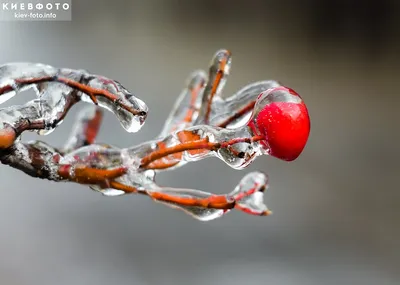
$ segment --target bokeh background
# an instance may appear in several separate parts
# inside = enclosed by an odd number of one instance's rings
[[[220,193],[230,192],[245,173],[256,170],[266,171],[270,176],[271,186],[266,195],[267,203],[275,214],[269,217],[254,217],[235,212],[212,222],[204,223],[142,197],[131,196],[108,198],[76,184],[42,181],[5,166],[0,166],[0,284],[14,285],[37,284],[136,284],[140,285],[217,284],[269,284],[280,285],[303,284],[399,284],[400,245],[399,128],[400,100],[398,83],[400,73],[399,6],[395,1],[316,1],[213,0],[191,1],[151,1],[95,0],[73,2],[72,22],[0,22],[0,58],[2,63],[17,61],[41,62],[62,67],[83,68],[118,80],[146,102],[150,109],[148,120],[140,132],[134,135],[125,133],[115,118],[108,112],[98,140],[123,147],[133,145],[152,138],[159,132],[188,74],[195,69],[207,68],[212,55],[221,47],[233,51],[233,67],[224,93],[228,96],[247,83],[264,79],[275,79],[297,90],[307,102],[312,122],[312,130],[308,145],[299,159],[289,164],[269,157],[260,158],[246,170],[240,172],[229,168],[218,159],[207,159],[158,176],[158,181],[164,185],[195,188]],[[80,106],[73,109],[64,123],[51,136],[39,138],[60,146],[66,139]],[[32,98],[29,93],[15,97],[5,105],[21,104]],[[28,134],[22,139],[38,139],[34,134]]]

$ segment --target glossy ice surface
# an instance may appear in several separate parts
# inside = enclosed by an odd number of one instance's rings
[[[30,175],[57,181],[71,181],[88,185],[94,190],[110,197],[133,193],[146,195],[156,201],[181,210],[200,220],[207,221],[217,218],[234,209],[253,215],[268,215],[270,212],[263,202],[264,191],[268,188],[268,177],[259,171],[246,174],[236,188],[225,195],[217,195],[200,190],[171,188],[158,186],[155,181],[155,173],[164,170],[169,170],[212,156],[217,157],[233,169],[244,169],[259,156],[267,154],[288,161],[296,159],[302,151],[308,139],[310,124],[307,108],[299,95],[291,89],[284,87],[272,80],[252,83],[242,88],[230,97],[223,97],[222,93],[231,65],[231,52],[222,49],[214,55],[208,73],[199,69],[190,75],[161,132],[154,139],[138,145],[121,149],[108,145],[95,143],[102,116],[101,107],[114,113],[126,131],[135,132],[141,128],[149,111],[146,105],[116,81],[81,70],[59,69],[42,64],[22,63],[8,64],[0,67],[0,100],[4,101],[27,88],[34,88],[38,98],[21,106],[14,106],[0,110],[0,158],[3,163],[20,169]],[[19,135],[26,130],[37,131],[41,136],[52,132],[63,120],[71,106],[80,101],[96,104],[84,109],[79,117],[70,138],[64,147],[57,149],[40,142],[23,143],[18,140]]]

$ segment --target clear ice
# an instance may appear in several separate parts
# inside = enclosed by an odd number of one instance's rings
[[[63,148],[57,149],[40,142],[23,143],[18,140],[7,150],[7,155],[2,155],[2,162],[20,169],[33,176],[59,181],[68,180],[88,185],[94,190],[102,193],[107,196],[117,196],[129,193],[135,193],[150,196],[153,200],[183,211],[200,220],[207,221],[220,217],[234,209],[255,215],[266,215],[270,213],[263,201],[264,192],[268,187],[268,176],[260,172],[253,172],[244,176],[235,189],[227,194],[219,195],[193,189],[181,189],[158,186],[155,181],[155,174],[160,171],[173,169],[183,166],[187,163],[213,156],[218,158],[233,169],[244,169],[258,156],[268,154],[268,148],[259,142],[264,138],[254,139],[255,135],[247,123],[254,119],[259,93],[281,85],[273,80],[255,82],[242,88],[230,97],[223,97],[222,92],[231,67],[231,54],[226,50],[220,50],[213,56],[208,73],[199,69],[190,75],[160,133],[154,139],[135,146],[120,149],[109,145],[96,143],[94,139],[101,120],[100,106],[114,113],[126,131],[135,132],[139,130],[145,121],[148,109],[144,102],[136,97],[116,81],[83,70],[59,69],[47,65],[28,63],[16,63],[0,66],[0,101],[4,102],[19,92],[32,88],[36,91],[37,99],[31,101],[22,106],[16,106],[0,109],[0,134],[11,128],[18,136],[25,130],[37,131],[41,136],[52,132],[63,120],[71,106],[80,101],[97,104],[97,106],[88,106],[81,112],[70,138]],[[100,173],[99,171],[121,171],[121,174],[111,178],[94,177],[93,184],[79,175],[89,173]],[[118,189],[117,185],[126,185],[130,190]]]
[[[50,133],[62,122],[64,117],[71,106],[80,100],[91,103],[95,103],[115,114],[127,132],[136,132],[141,128],[147,115],[148,108],[144,102],[136,97],[118,82],[99,75],[93,75],[84,70],[58,69],[48,65],[33,63],[13,63],[0,66],[0,103],[7,101],[17,93],[33,87],[38,99],[30,101],[24,106],[14,106],[0,110],[0,122],[5,123],[18,130],[21,124],[27,124],[26,121],[34,122],[41,121],[41,128],[33,127],[40,135],[45,135]]]

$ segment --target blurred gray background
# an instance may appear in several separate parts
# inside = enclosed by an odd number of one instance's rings
[[[299,92],[307,103],[311,117],[312,129],[308,145],[298,160],[289,164],[270,157],[261,157],[245,171],[234,171],[217,159],[209,159],[158,175],[159,184],[194,188],[220,193],[230,192],[245,174],[258,169],[270,174],[271,186],[266,195],[267,204],[275,213],[269,217],[252,217],[235,211],[214,222],[201,223],[180,212],[137,196],[106,198],[82,186],[70,183],[58,184],[31,178],[16,170],[0,165],[0,179],[0,284],[14,285],[37,284],[139,284],[163,285],[192,284],[269,284],[280,285],[305,284],[399,284],[399,248],[400,188],[399,116],[400,112],[399,79],[400,50],[398,12],[395,1],[278,1],[237,1],[221,0],[183,1],[152,1],[73,1],[72,22],[0,22],[0,62],[27,61],[48,63],[55,66],[86,69],[116,79],[146,102],[150,109],[148,120],[140,132],[134,135],[125,133],[113,115],[107,114],[98,140],[123,147],[133,145],[152,138],[159,132],[188,74],[195,69],[207,68],[212,55],[220,48],[229,48],[233,54],[233,65],[224,94],[229,95],[250,82],[265,79],[276,79]],[[66,139],[79,106],[73,109],[63,125],[50,136],[39,138],[60,146]],[[24,93],[5,104],[21,104],[32,98]],[[38,139],[34,134],[28,134],[23,139]]]

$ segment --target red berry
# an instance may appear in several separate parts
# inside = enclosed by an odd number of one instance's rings
[[[300,96],[293,90],[282,86],[276,88],[270,89],[260,94],[255,107],[256,112],[254,114],[248,125],[255,135],[261,135],[265,137],[265,141],[261,141],[262,145],[266,148],[270,155],[286,161],[291,161],[296,159],[302,152],[308,140],[310,129],[310,122],[307,108]]]

